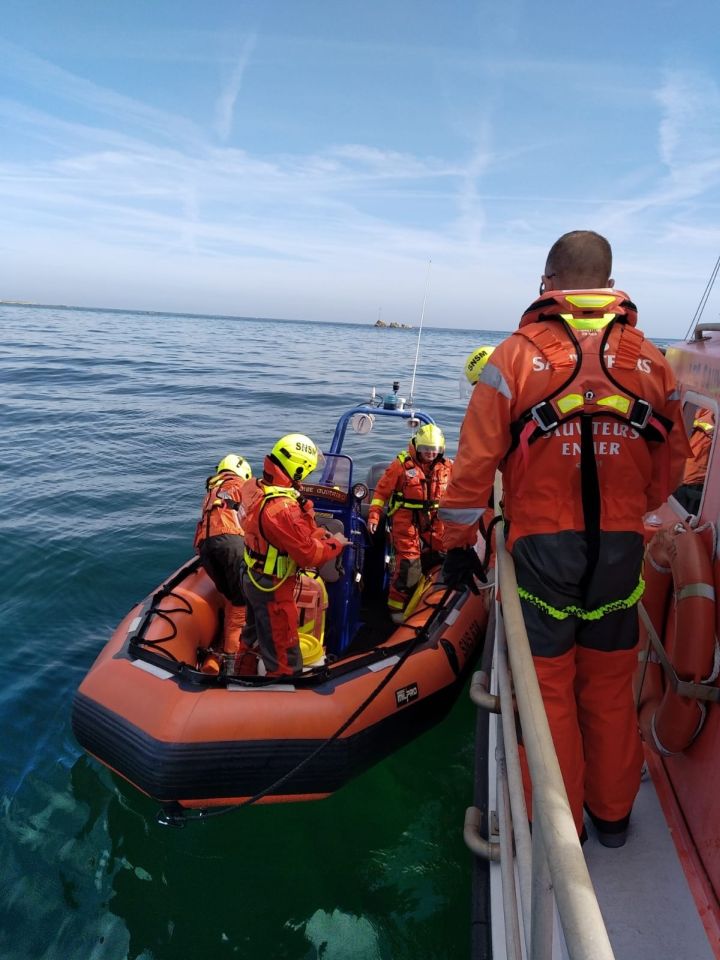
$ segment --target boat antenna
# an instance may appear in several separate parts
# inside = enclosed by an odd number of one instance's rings
[[[698,323],[699,323],[713,287],[715,281],[720,270],[720,255],[716,262],[708,282],[688,328],[684,339],[687,341]]]
[[[425,291],[423,299],[416,347],[416,351],[411,384],[409,400],[411,408],[414,402],[414,387],[419,354],[420,342],[427,299],[430,281],[430,277],[431,259],[428,260]]]

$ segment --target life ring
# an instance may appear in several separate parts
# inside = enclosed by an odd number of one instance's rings
[[[672,571],[669,565],[668,554],[671,537],[670,530],[664,529],[657,532],[647,547],[643,564],[643,577],[645,584],[642,603],[649,618],[661,638],[664,634],[664,628],[667,618],[672,582]],[[653,655],[644,622],[640,619],[640,665],[634,679],[634,693],[639,715],[652,703],[656,707],[662,699],[664,692],[664,673],[662,665],[657,657]]]
[[[680,680],[696,683],[706,682],[711,679],[715,657],[715,599],[712,563],[699,535],[679,524],[673,531],[659,531],[648,546],[643,569],[646,588],[643,604],[656,631],[661,639],[668,658]],[[640,668],[639,723],[644,741],[660,755],[667,756],[682,753],[693,743],[702,728],[706,713],[704,701],[676,694],[665,678],[662,664],[650,657],[647,631],[641,619],[640,626],[641,641],[648,654],[648,660]],[[669,604],[671,584],[673,588],[673,603]]]

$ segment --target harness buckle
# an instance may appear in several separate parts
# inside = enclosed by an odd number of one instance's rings
[[[543,432],[548,432],[559,425],[558,417],[550,404],[546,399],[530,408],[530,414],[532,419]]]
[[[629,420],[631,426],[639,430],[645,429],[653,413],[652,405],[648,401],[639,398],[634,402],[630,411]]]

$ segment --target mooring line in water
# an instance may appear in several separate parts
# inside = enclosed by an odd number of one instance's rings
[[[396,674],[419,643],[427,638],[431,629],[446,606],[451,593],[455,592],[455,587],[447,587],[440,601],[425,624],[417,630],[416,635],[391,669],[366,699],[337,730],[291,770],[273,783],[252,797],[238,804],[204,809],[195,814],[190,814],[178,803],[169,804],[157,814],[156,820],[159,825],[164,826],[182,827],[187,822],[204,821],[256,803],[264,797],[274,792],[320,754],[328,746],[335,741],[351,726],[387,685]]]

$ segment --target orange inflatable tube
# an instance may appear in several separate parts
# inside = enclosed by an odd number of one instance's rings
[[[127,614],[80,686],[73,707],[73,731],[85,750],[141,791],[162,803],[201,808],[238,803],[256,797],[267,803],[312,799],[329,795],[354,776],[441,720],[461,691],[483,639],[487,616],[486,595],[454,594],[436,611],[446,590],[438,583],[429,582],[415,611],[384,640],[380,635],[370,647],[309,669],[302,677],[282,681],[261,677],[224,678],[204,675],[199,668],[206,650],[219,637],[222,600],[202,568],[193,561]]]

